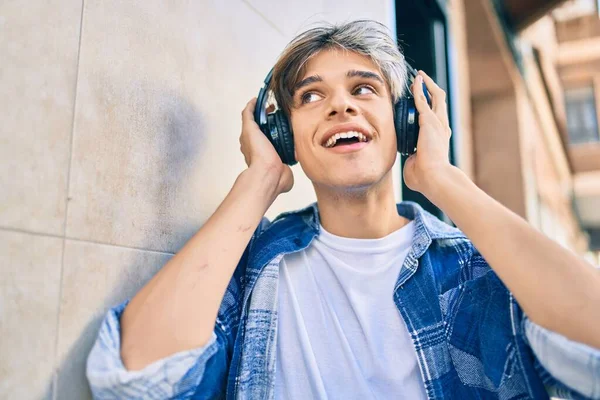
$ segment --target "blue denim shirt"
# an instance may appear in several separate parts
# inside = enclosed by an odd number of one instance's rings
[[[547,330],[527,319],[509,291],[462,232],[438,220],[414,203],[405,202],[398,205],[399,214],[416,222],[412,246],[398,276],[393,295],[394,301],[408,328],[417,356],[428,399],[501,399],[548,398],[548,394],[566,398],[600,398],[600,351]],[[127,302],[109,310],[88,360],[87,374],[94,397],[99,399],[132,398],[146,399],[185,398],[270,399],[274,398],[279,263],[283,255],[305,249],[319,232],[318,207],[314,204],[302,210],[282,214],[271,223],[263,219],[245,251],[224,295],[211,339],[202,347],[178,353],[152,363],[140,371],[126,371],[120,357],[120,316]],[[403,395],[390,393],[390,398]]]

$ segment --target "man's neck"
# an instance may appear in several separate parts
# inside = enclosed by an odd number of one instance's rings
[[[321,223],[325,230],[335,235],[345,237],[366,239],[383,237],[401,228],[410,221],[399,215],[397,211],[391,179],[382,184],[364,191],[356,192],[342,192],[316,188],[317,200]]]

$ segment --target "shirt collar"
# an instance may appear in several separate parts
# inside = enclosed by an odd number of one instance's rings
[[[320,224],[318,206],[316,202],[302,209],[283,213],[276,217],[267,229],[258,238],[254,248],[265,249],[271,249],[283,254],[299,251],[309,246],[315,236],[319,234]],[[458,229],[447,224],[425,210],[421,206],[414,202],[405,201],[397,205],[398,214],[415,222],[415,230],[413,235],[412,246],[406,260],[408,266],[416,269],[419,258],[427,251],[433,240],[442,239],[465,238],[464,234]],[[271,251],[260,250],[251,255],[251,268],[258,268],[270,261],[272,256]]]
[[[278,255],[296,252],[308,247],[312,241],[319,233],[320,223],[317,202],[302,209],[283,213],[276,217],[266,230],[261,233],[253,244],[253,248],[258,251],[251,251],[248,264],[248,268],[257,272],[250,274],[248,285],[252,288],[263,266],[272,261]],[[417,270],[419,258],[426,252],[433,240],[440,239],[465,238],[464,234],[457,229],[441,221],[436,217],[426,211],[416,203],[407,201],[397,205],[398,213],[404,217],[415,222],[415,228],[411,247],[405,261],[405,265],[398,280],[397,286],[402,285]],[[249,296],[251,290],[246,293]]]
[[[433,240],[438,239],[465,238],[464,234],[456,228],[440,220],[436,217],[422,208],[419,204],[410,201],[407,201],[397,204],[398,214],[410,220],[415,220],[416,229],[420,235],[426,236]],[[299,218],[315,235],[319,233],[320,225],[318,206],[315,202],[304,208],[280,214],[273,222],[275,222],[286,217]]]
[[[419,204],[409,201],[405,201],[396,205],[399,215],[415,222],[415,229],[412,240],[412,245],[406,257],[403,268],[398,279],[397,287],[403,285],[417,270],[421,256],[428,250],[433,240],[444,239],[454,239],[465,238],[464,234],[458,229],[447,224],[423,209]],[[264,244],[270,243],[275,245],[272,240],[276,241],[277,247],[285,253],[299,251],[308,247],[312,241],[319,233],[320,226],[318,206],[316,202],[302,209],[281,214],[275,219],[267,231]],[[266,258],[257,264],[262,265],[268,261]],[[280,229],[274,229],[277,225]]]

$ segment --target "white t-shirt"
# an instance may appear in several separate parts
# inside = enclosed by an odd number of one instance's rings
[[[406,326],[393,301],[394,287],[404,260],[410,248],[414,229],[414,221],[410,223],[381,239],[356,239],[340,237],[327,232],[323,228],[308,248],[303,251],[284,256],[280,265],[276,376],[275,381],[275,398],[290,400],[321,399],[427,399],[415,352]]]

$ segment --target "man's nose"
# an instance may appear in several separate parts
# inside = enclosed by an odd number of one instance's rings
[[[337,93],[331,98],[329,114],[328,112],[329,118],[339,114],[343,114],[356,115],[357,111],[357,107],[354,103],[353,98],[350,94],[344,93]]]

